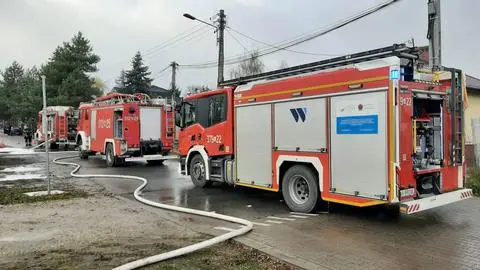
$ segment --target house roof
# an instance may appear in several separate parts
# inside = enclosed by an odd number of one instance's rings
[[[150,85],[152,86],[148,89],[148,92],[158,94],[165,94],[170,92],[170,90],[154,85]]]
[[[466,83],[467,87],[469,90],[480,91],[480,79],[474,77],[469,75],[466,75]]]

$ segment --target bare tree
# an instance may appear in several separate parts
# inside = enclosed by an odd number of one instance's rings
[[[187,92],[190,93],[204,92],[210,90],[210,88],[208,86],[204,85],[192,85],[187,87]]]
[[[289,67],[288,63],[284,60],[282,60],[280,64],[279,69],[284,69]]]
[[[241,62],[240,63],[237,68],[231,70],[230,74],[232,78],[237,78],[252,75],[258,74],[264,72],[265,68],[264,62],[260,60],[258,51],[253,51],[247,58]]]

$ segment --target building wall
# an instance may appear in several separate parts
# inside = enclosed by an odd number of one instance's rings
[[[468,107],[465,111],[465,143],[470,145],[473,141],[472,128],[472,119],[475,118],[480,118],[480,93],[476,92],[475,93],[470,91],[469,93],[468,91]]]

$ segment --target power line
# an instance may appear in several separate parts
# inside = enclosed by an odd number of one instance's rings
[[[169,65],[167,66],[158,72],[151,76],[153,77],[150,78],[154,79],[159,78],[159,76],[172,66]]]
[[[205,27],[201,24],[197,24],[178,34],[177,34],[170,38],[154,46],[147,49],[139,50],[144,60],[148,60],[149,56],[150,55],[164,48],[174,44],[174,43],[179,41],[197,32]],[[125,61],[118,62],[115,66],[119,66],[124,64],[130,61],[131,60],[123,60]],[[105,80],[105,82],[110,82],[111,80],[116,78],[118,76],[112,76]]]
[[[187,33],[188,32],[190,32],[189,34],[191,34],[190,30],[191,32],[191,30],[195,31],[195,28],[201,28],[201,24],[198,24],[168,39],[162,42],[161,43],[150,48],[145,50],[143,53],[146,54],[150,53],[150,52],[155,50],[160,47],[164,46],[166,43],[170,42],[175,39]]]
[[[381,10],[400,0],[390,0],[375,6],[367,9],[361,12],[347,18],[336,23],[324,30],[316,31],[315,33],[304,36],[285,43],[283,45],[279,45],[275,46],[276,48],[271,49],[263,51],[258,53],[258,57],[268,55],[303,43],[314,39],[336,30],[358,20]],[[182,67],[189,68],[209,68],[215,66],[215,61],[209,61],[211,62],[199,63],[200,64],[181,65]],[[228,59],[230,61],[225,61],[225,65],[235,64],[241,62],[245,60],[245,56],[241,57]]]
[[[228,28],[229,28],[227,25],[227,29],[226,29],[228,34],[242,47],[243,47],[245,51],[248,51],[248,49],[234,36]]]
[[[258,43],[259,43],[278,49],[296,53],[310,55],[329,56],[340,56],[336,54],[331,54],[317,53],[300,51],[282,48],[278,46],[259,40],[247,35],[240,32],[230,27],[228,27],[229,29],[230,30],[242,36]]]
[[[196,33],[202,30],[204,30],[200,35],[204,34],[206,32],[205,29],[208,26],[203,25],[203,26],[196,30],[187,34],[170,41],[171,42],[168,42],[162,46],[158,47],[154,50],[146,54],[144,54],[144,56],[146,59],[158,56],[160,52],[162,52],[165,48],[170,47],[171,47],[176,44],[178,44],[184,40],[190,37]]]

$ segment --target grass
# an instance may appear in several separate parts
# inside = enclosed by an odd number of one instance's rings
[[[88,247],[55,249],[46,251],[39,251],[32,254],[25,254],[15,258],[9,262],[0,262],[0,269],[96,269],[110,269],[128,262],[163,252],[170,251],[192,242],[199,242],[205,238],[200,239],[181,240],[177,242],[173,239],[169,239],[168,243],[162,243],[160,239],[151,239],[147,242],[137,239],[115,239],[121,242],[113,242],[92,244]],[[297,268],[286,263],[282,262],[263,253],[230,240],[203,250],[144,267],[143,270],[207,270],[211,269],[240,270],[292,270]]]
[[[24,193],[45,190],[45,188],[41,187],[24,188],[22,187],[13,187],[9,188],[5,187],[0,187],[0,205],[4,205],[26,203],[30,203],[44,201],[58,200],[62,200],[81,197],[86,197],[88,196],[86,192],[79,190],[71,189],[67,189],[65,193],[47,196],[35,196],[31,197],[24,194]]]
[[[472,189],[473,192],[475,196],[480,196],[480,168],[478,167],[474,168],[472,168],[468,170],[467,175],[467,187]]]

